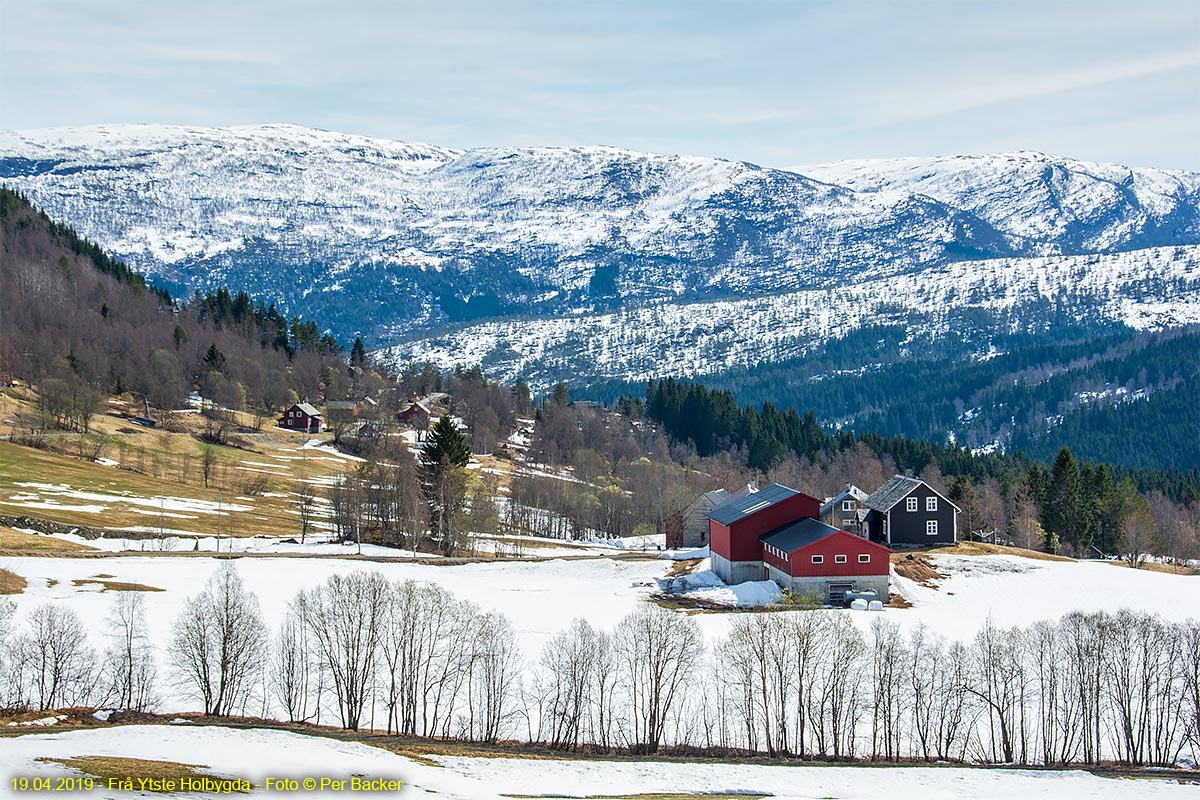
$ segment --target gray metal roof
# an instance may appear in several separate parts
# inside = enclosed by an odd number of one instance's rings
[[[820,514],[824,515],[838,503],[846,499],[851,498],[861,502],[866,500],[867,494],[856,486],[850,485],[847,489],[826,501],[820,508]]]
[[[803,518],[759,536],[759,541],[772,546],[785,552],[793,552],[808,546],[833,534],[838,533],[840,529],[826,524],[812,518]]]
[[[876,511],[886,512],[923,483],[919,479],[902,475],[895,475],[885,484],[865,499],[864,505]]]
[[[306,402],[296,403],[297,408],[310,416],[321,416],[321,414],[317,408]]]
[[[757,492],[738,499],[731,500],[713,508],[708,514],[709,518],[723,525],[729,525],[779,502],[800,493],[793,489],[778,484],[774,484]]]
[[[880,512],[887,512],[916,488],[923,485],[955,509],[961,511],[958,506],[951,501],[943,494],[919,479],[902,475],[896,475],[879,489],[868,497],[864,502],[867,507]]]

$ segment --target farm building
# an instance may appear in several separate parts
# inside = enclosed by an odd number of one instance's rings
[[[825,501],[820,508],[820,517],[821,521],[836,528],[860,535],[864,535],[862,531],[866,512],[864,502],[868,496],[866,492],[847,482],[843,491]]]
[[[354,400],[329,400],[326,405],[327,414],[330,422],[351,420],[358,414],[358,402]]]
[[[431,424],[432,414],[429,408],[421,401],[416,401],[411,403],[396,414],[396,420],[417,430],[427,430]]]
[[[763,546],[764,576],[797,595],[819,595],[823,602],[839,603],[848,591],[874,591],[878,598],[886,602],[889,596],[890,549],[811,518],[806,518],[775,530],[761,537]]]
[[[699,548],[708,544],[708,513],[717,506],[734,499],[740,499],[756,491],[752,484],[748,484],[735,492],[731,493],[724,489],[718,489],[703,493],[686,508],[672,514],[664,523],[664,531],[666,535],[666,547],[671,548]]]
[[[848,591],[874,590],[882,600],[888,598],[889,552],[886,548],[819,521],[821,503],[818,499],[775,483],[758,492],[720,505],[709,512],[710,548],[713,571],[729,584],[769,579],[796,593],[821,595],[823,599],[836,602]]]
[[[278,422],[279,427],[291,430],[297,430],[318,433],[322,430],[322,416],[319,410],[307,402],[295,404],[286,410]]]
[[[870,541],[896,545],[918,545],[953,544],[957,542],[957,516],[960,509],[947,498],[920,479],[897,474],[863,502],[868,511],[865,522],[865,532]]]

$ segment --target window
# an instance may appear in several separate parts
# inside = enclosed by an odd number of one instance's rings
[[[858,563],[869,563],[871,559],[870,554],[858,554]]]
[[[926,511],[931,512],[937,512],[937,496],[930,496],[926,498]]]
[[[843,554],[838,554],[840,555],[835,555],[835,564],[842,564],[847,563],[847,556]]]
[[[823,555],[812,555],[812,564],[823,564]]]
[[[915,497],[908,497],[906,503],[906,510],[909,512],[918,512],[918,499]]]
[[[938,520],[927,520],[926,525],[926,534],[929,536],[934,536],[938,535]]]
[[[854,502],[851,500],[844,500],[842,504],[842,511],[854,511]]]

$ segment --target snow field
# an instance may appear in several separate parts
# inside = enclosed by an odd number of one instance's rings
[[[422,764],[371,746],[281,731],[180,725],[176,726],[126,726],[51,734],[32,734],[6,740],[0,759],[5,774],[32,777],[73,774],[65,766],[38,760],[94,755],[178,762],[205,766],[206,773],[249,780],[260,788],[266,778],[330,777],[347,780],[351,775],[404,780],[400,796],[477,800],[517,796],[587,796],[647,793],[767,793],[783,799],[888,797],[892,800],[971,800],[1088,798],[1133,800],[1195,796],[1195,788],[1166,781],[1099,778],[1081,771],[1031,771],[937,767],[819,767],[641,761],[624,762],[434,757],[440,767]],[[101,796],[119,798],[145,795],[104,789]],[[7,781],[0,785],[0,796],[18,796]],[[304,792],[305,797],[335,797],[337,793]],[[269,794],[257,787],[254,796]],[[172,796],[201,796],[179,793]]]
[[[510,618],[526,659],[535,660],[546,642],[580,616],[599,629],[611,631],[621,619],[644,604],[649,595],[666,588],[667,559],[625,560],[597,558],[463,564],[446,566],[390,561],[258,557],[236,560],[237,570],[249,589],[257,594],[266,623],[274,630],[282,621],[288,603],[299,589],[316,587],[331,574],[376,570],[392,581],[408,579],[433,582],[486,611],[497,610]],[[989,618],[999,627],[1023,626],[1076,611],[1115,611],[1126,608],[1156,613],[1173,623],[1196,617],[1200,602],[1200,578],[1129,569],[1105,563],[1044,561],[1008,556],[944,556],[933,557],[946,577],[935,590],[893,575],[893,584],[914,604],[910,609],[887,609],[883,616],[907,631],[921,624],[951,640],[969,641]],[[146,594],[149,627],[162,661],[170,629],[186,598],[198,592],[222,562],[208,557],[116,556],[102,559],[25,557],[4,559],[0,565],[24,577],[29,584],[24,593],[15,596],[19,618],[44,601],[65,605],[80,615],[98,646],[117,595],[94,583],[76,586],[71,582],[105,574],[115,581],[144,584],[165,590]],[[686,576],[678,588],[711,600],[744,607],[762,603],[772,594],[759,581],[728,588],[702,571]],[[727,635],[733,616],[722,613],[693,614],[710,645]],[[878,614],[837,610],[865,629]],[[190,706],[179,702],[166,710],[190,710]]]

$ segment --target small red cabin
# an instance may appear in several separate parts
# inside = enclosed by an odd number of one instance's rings
[[[295,404],[286,410],[278,422],[279,427],[287,429],[318,433],[322,430],[322,417],[318,409],[306,402]]]

